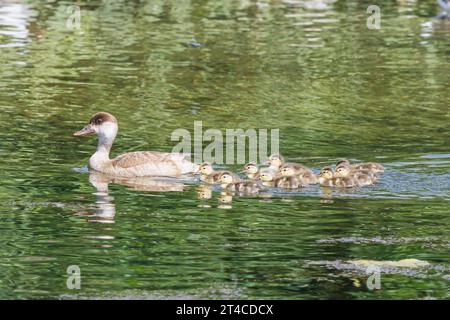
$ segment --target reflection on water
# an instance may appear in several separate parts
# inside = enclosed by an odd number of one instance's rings
[[[450,26],[449,19],[433,19],[441,10],[435,2],[403,1],[383,3],[381,30],[366,29],[367,3],[336,0],[186,1],[81,1],[81,29],[67,30],[67,6],[74,2],[9,0],[0,2],[0,176],[0,243],[0,298],[130,297],[316,298],[448,298],[450,167],[448,122]],[[280,128],[280,151],[290,160],[305,163],[316,171],[342,157],[357,161],[379,161],[388,168],[377,185],[349,191],[313,186],[296,190],[268,188],[253,196],[223,193],[220,187],[199,184],[196,179],[113,179],[81,169],[91,154],[94,141],[73,139],[71,135],[91,114],[101,110],[112,112],[121,122],[120,136],[112,151],[114,155],[129,151],[148,150],[171,151],[170,133],[177,128],[193,128],[193,122],[201,120],[206,128]],[[383,274],[382,289],[375,293],[365,288],[365,273],[344,268],[349,260],[399,261],[405,259],[427,261],[432,267],[410,273],[394,272]],[[79,265],[84,276],[80,293],[65,289],[65,271],[69,265]]]

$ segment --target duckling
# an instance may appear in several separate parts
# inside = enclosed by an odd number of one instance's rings
[[[201,181],[211,184],[216,184],[220,181],[218,179],[221,174],[229,171],[215,171],[212,166],[209,162],[204,162],[206,163],[201,164],[199,168],[199,171],[201,175],[200,178]]]
[[[312,170],[301,164],[293,163],[286,163],[280,168],[280,172],[282,176],[287,177],[292,177],[296,176],[300,181],[302,185],[314,184],[318,183],[318,179],[316,175]]]
[[[322,186],[326,186],[331,187],[334,185],[333,180],[334,175],[333,170],[331,167],[325,167],[321,169],[318,180],[320,185]]]
[[[367,170],[374,174],[380,173],[384,172],[384,168],[381,164],[373,162],[360,163],[354,164],[350,164],[349,160],[345,159],[340,159],[336,164],[336,166],[340,166],[341,164],[348,165],[352,168],[350,169],[359,170]]]
[[[280,188],[295,189],[306,186],[306,185],[302,183],[298,176],[280,176],[274,180],[274,184],[275,186]]]
[[[361,186],[365,186],[374,184],[377,180],[377,179],[376,175],[375,175],[368,170],[359,170],[353,169],[349,166],[341,163],[340,165],[336,167],[335,176],[341,178],[345,177],[349,177],[355,179],[358,185]]]
[[[259,179],[260,175],[260,169],[257,164],[253,163],[247,163],[244,167],[241,172],[245,173],[249,179],[254,180]]]
[[[319,178],[319,182],[321,186],[334,187],[342,187],[349,188],[358,186],[356,180],[350,177],[336,177],[331,167],[325,167],[320,171]]]
[[[282,155],[278,154],[272,154],[265,163],[269,164],[269,168],[273,170],[278,171],[280,167],[284,164],[284,158]]]
[[[259,179],[262,183],[264,186],[271,187],[276,186],[276,182],[283,177],[279,174],[272,170],[263,170],[260,174]]]
[[[257,182],[248,180],[242,180],[234,175],[230,172],[225,172],[220,175],[218,179],[221,184],[222,188],[226,191],[230,191],[235,192],[235,191],[245,193],[257,193],[259,190],[259,185]]]

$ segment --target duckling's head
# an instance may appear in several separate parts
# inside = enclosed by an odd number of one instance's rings
[[[295,171],[293,167],[289,165],[283,165],[280,169],[280,171],[282,175],[287,177],[291,177],[295,175]]]
[[[223,172],[218,179],[220,183],[227,184],[233,183],[234,180],[232,175],[231,172]]]
[[[109,113],[105,112],[100,112],[93,115],[90,120],[89,124],[82,129],[74,133],[74,136],[85,136],[93,134],[97,134],[99,136],[100,142],[112,142],[115,138],[118,131],[118,125],[117,120],[114,116]]]
[[[337,165],[335,172],[336,176],[341,177],[345,177],[349,175],[350,171],[350,166],[342,164],[341,163],[338,167]]]
[[[319,176],[324,178],[327,179],[332,179],[333,177],[333,171],[331,167],[325,167],[321,169]]]
[[[201,164],[199,170],[202,175],[211,175],[214,171],[213,167],[212,167],[211,163],[207,162]]]
[[[282,166],[284,162],[284,158],[279,154],[273,154],[268,158],[267,163],[268,164],[272,167],[276,167],[278,168]]]
[[[243,172],[249,174],[255,174],[257,173],[259,169],[257,164],[253,163],[249,163],[245,165],[242,171]]]
[[[262,172],[260,175],[260,180],[264,182],[269,182],[273,181],[274,177],[274,176],[272,172]]]
[[[340,166],[341,165],[348,165],[349,167],[350,163],[349,160],[345,159],[341,159],[336,162],[336,167]]]

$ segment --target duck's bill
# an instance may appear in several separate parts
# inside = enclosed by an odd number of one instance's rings
[[[95,133],[95,131],[91,124],[89,124],[82,129],[78,131],[73,134],[75,136],[85,136],[90,135]]]

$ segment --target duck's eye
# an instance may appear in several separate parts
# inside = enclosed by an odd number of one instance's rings
[[[103,120],[101,119],[97,119],[96,121],[96,125],[97,123],[98,125],[102,123]]]

